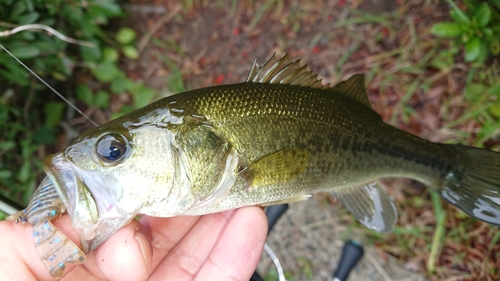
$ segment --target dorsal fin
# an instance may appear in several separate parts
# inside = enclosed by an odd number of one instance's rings
[[[246,81],[247,82],[260,83],[283,84],[327,90],[330,90],[344,94],[369,107],[372,108],[365,90],[364,83],[364,74],[357,74],[346,80],[332,87],[329,84],[323,85],[321,80],[317,78],[317,74],[313,74],[313,71],[307,69],[307,64],[300,66],[300,60],[292,61],[288,58],[288,53],[278,60],[274,54],[267,59],[265,63],[260,66],[255,59]]]
[[[274,54],[260,67],[256,59],[245,82],[283,84],[320,89],[331,89],[330,85],[323,85],[316,75],[313,74],[311,70],[307,70],[307,65],[300,66],[299,64],[300,60],[292,61],[288,58],[288,54],[279,59],[277,59]]]
[[[368,98],[364,84],[364,74],[355,74],[348,79],[339,83],[330,89],[341,92],[346,95],[362,103],[370,108],[372,108],[371,104]]]

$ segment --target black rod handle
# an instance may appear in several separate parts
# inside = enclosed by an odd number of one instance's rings
[[[288,204],[284,204],[280,205],[276,205],[267,207],[265,211],[266,215],[268,219],[268,233],[270,233],[270,232],[276,223],[282,215],[286,212],[288,208]]]
[[[362,257],[364,253],[364,251],[361,245],[354,241],[350,240],[345,242],[343,248],[341,257],[336,270],[333,275],[333,281],[346,281],[349,274],[354,267]]]

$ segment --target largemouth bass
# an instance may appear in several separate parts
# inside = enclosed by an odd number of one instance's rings
[[[328,191],[338,198],[353,215],[367,227],[384,232],[391,231],[397,219],[396,208],[377,180],[388,177],[405,177],[419,180],[469,215],[491,224],[500,225],[500,153],[466,146],[432,143],[384,123],[369,103],[362,75],[356,75],[334,86],[324,85],[307,68],[289,60],[287,56],[277,59],[273,56],[260,67],[255,62],[245,83],[197,89],[165,98],[120,118],[84,132],[64,151],[50,156],[43,162],[47,176],[27,208],[9,219],[33,224],[38,235],[34,239],[39,254],[54,278],[62,276],[65,264],[84,262],[84,252],[92,251],[139,214],[162,217],[208,214],[251,205],[267,206],[307,199],[312,193]],[[83,252],[73,244],[64,242],[64,235],[51,225],[50,220],[66,211],[72,217],[72,225],[80,234]],[[56,194],[53,200],[42,200]]]

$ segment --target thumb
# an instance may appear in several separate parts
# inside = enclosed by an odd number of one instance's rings
[[[145,280],[151,275],[152,252],[150,240],[144,227],[137,220],[132,220],[132,222],[118,231],[99,247],[95,250],[87,255],[87,259],[85,266],[88,270],[97,276],[101,276],[108,280]]]

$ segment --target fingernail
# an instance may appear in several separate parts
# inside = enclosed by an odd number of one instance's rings
[[[144,233],[142,233],[137,227],[134,236],[135,238],[138,242],[140,247],[144,262],[147,268],[148,272],[148,277],[151,273],[152,252],[151,245],[149,241],[149,240]]]

